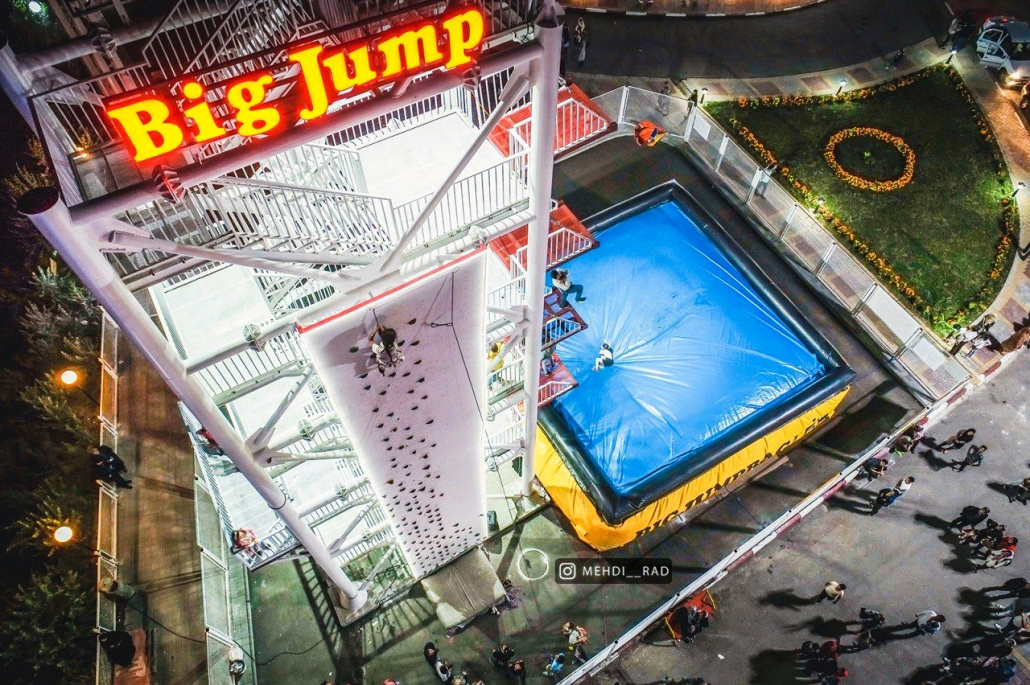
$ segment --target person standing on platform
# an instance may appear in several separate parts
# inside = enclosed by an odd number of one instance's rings
[[[571,295],[576,295],[576,302],[582,302],[586,299],[583,295],[583,286],[580,284],[575,284],[571,281],[568,269],[555,269],[550,272],[552,283],[562,294],[560,305],[562,307],[568,306],[569,299]]]

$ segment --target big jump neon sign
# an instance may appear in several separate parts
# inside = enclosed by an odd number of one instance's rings
[[[202,143],[234,135],[249,137],[279,132],[291,119],[312,120],[324,116],[333,102],[396,80],[404,76],[437,67],[452,69],[471,63],[483,40],[485,29],[484,16],[479,8],[466,7],[435,20],[403,27],[370,40],[349,43],[337,49],[326,50],[322,44],[309,44],[287,52],[288,61],[299,65],[299,83],[307,102],[295,112],[283,110],[283,101],[264,102],[275,80],[269,72],[252,73],[232,82],[225,90],[224,109],[214,103],[216,110],[229,112],[231,120],[220,120],[205,97],[207,90],[197,79],[185,77],[172,84],[170,91],[182,93],[175,100],[150,93],[115,102],[106,108],[106,113],[115,123],[138,163],[165,155],[194,143]]]

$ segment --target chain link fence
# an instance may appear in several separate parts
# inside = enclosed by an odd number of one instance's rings
[[[683,149],[719,182],[723,190],[742,204],[767,236],[829,291],[881,348],[886,362],[927,406],[943,398],[969,379],[970,374],[941,344],[920,319],[897,300],[856,257],[823,226],[810,209],[800,205],[780,183],[705,112],[691,100],[628,86],[594,97],[594,102],[621,126],[632,127],[647,119],[667,131],[672,142]]]

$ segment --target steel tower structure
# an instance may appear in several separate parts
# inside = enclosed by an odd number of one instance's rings
[[[608,124],[558,98],[562,24],[560,8],[551,2],[483,0],[484,41],[473,63],[459,69],[429,68],[331,104],[325,115],[271,135],[193,142],[157,164],[136,163],[104,109],[111,102],[138,93],[157,92],[187,74],[206,89],[203,96],[216,114],[232,81],[255,71],[272,75],[264,102],[297,108],[298,69],[283,58],[291,46],[321,44],[327,51],[441,17],[457,7],[446,2],[346,3],[329,0],[179,0],[160,21],[112,27],[96,23],[79,39],[27,55],[0,50],[0,84],[25,119],[39,132],[54,170],[56,187],[33,189],[18,204],[180,399],[201,470],[215,497],[227,537],[240,527],[256,527],[262,546],[236,550],[250,568],[306,552],[339,593],[340,605],[356,616],[371,594],[382,598],[393,588],[377,581],[377,572],[390,565],[410,580],[424,575],[479,543],[486,531],[484,494],[465,502],[459,493],[444,497],[447,506],[483,519],[434,560],[415,559],[418,538],[437,531],[401,526],[387,478],[366,472],[371,457],[355,447],[372,443],[347,433],[357,419],[341,420],[340,405],[352,402],[345,392],[334,396],[333,368],[314,362],[301,331],[311,325],[400,292],[440,271],[459,274],[488,240],[528,223],[528,240],[505,279],[469,296],[482,324],[469,333],[483,350],[495,343],[490,378],[468,378],[485,423],[506,416],[502,429],[478,423],[488,449],[477,456],[479,472],[522,458],[518,496],[530,494],[541,361],[538,326],[556,326],[545,317],[543,284],[549,260],[585,249],[582,237],[555,234],[550,193],[557,118],[576,118],[573,128],[599,132]],[[470,133],[433,190],[406,202],[371,191],[363,167],[362,148],[453,113],[466,123]],[[509,153],[487,166],[473,162],[499,129]],[[59,69],[70,60],[83,60],[95,75],[76,81]],[[516,108],[532,108],[520,126],[500,130],[497,124]],[[458,468],[451,455],[428,453],[424,458],[440,469]],[[361,582],[352,581],[346,569],[364,558],[367,563]],[[261,305],[256,312],[232,305],[249,292]],[[191,312],[201,331],[184,324],[183,293]],[[412,505],[426,505],[425,496],[413,493]],[[182,104],[185,92],[168,91]]]

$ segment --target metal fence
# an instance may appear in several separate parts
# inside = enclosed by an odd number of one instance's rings
[[[116,630],[118,617],[117,606],[115,599],[99,590],[106,581],[118,579],[117,542],[118,495],[116,489],[108,483],[99,483],[96,548],[96,601],[95,628],[104,632]],[[99,359],[102,379],[99,442],[117,451],[117,384],[118,330],[114,322],[104,313],[102,317],[100,355]],[[97,642],[95,657],[95,672],[97,685],[110,683],[113,677],[112,667]]]
[[[780,250],[790,255],[807,276],[821,284],[878,344],[887,362],[928,405],[946,395],[969,378],[969,372],[948,353],[921,320],[897,300],[856,257],[825,228],[810,209],[803,206],[701,108],[684,99],[632,87],[623,87],[594,99],[595,103],[621,125],[633,126],[644,120],[650,120],[666,130],[674,142],[696,160],[718,181],[721,189],[739,203],[756,219],[756,223]]]

